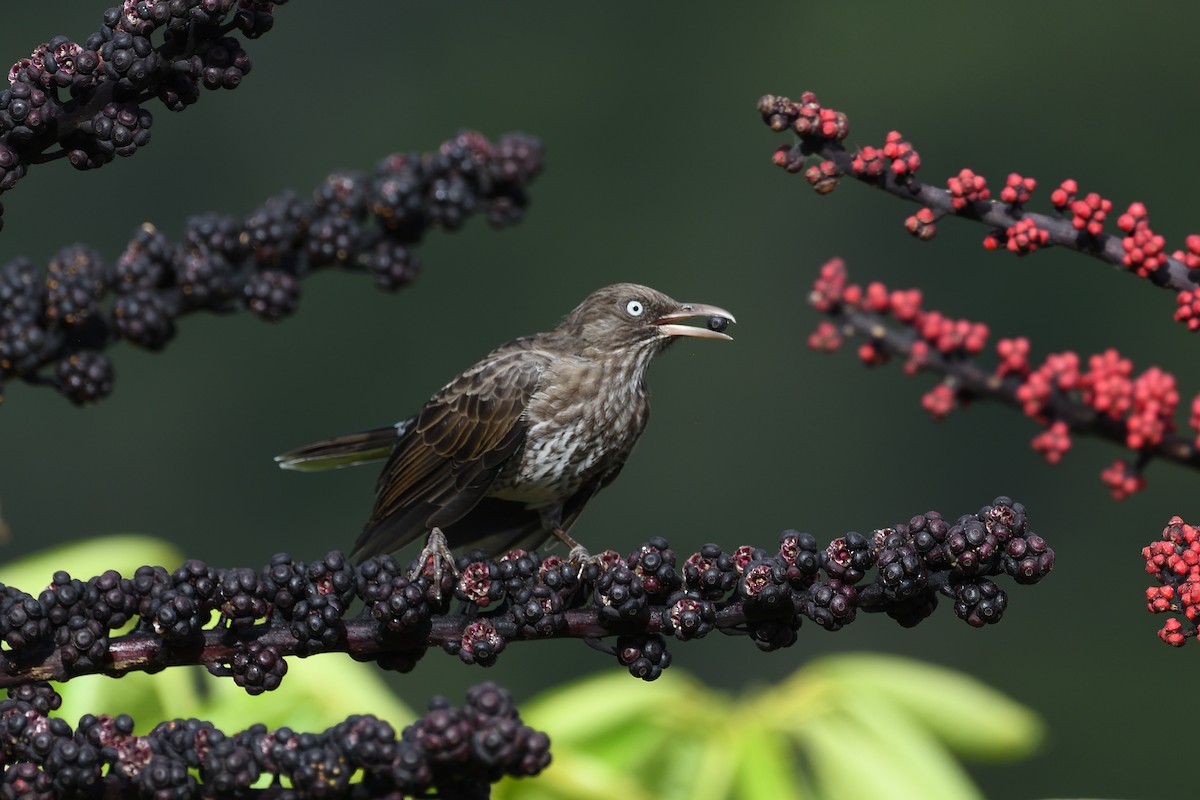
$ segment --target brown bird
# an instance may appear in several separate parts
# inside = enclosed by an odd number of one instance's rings
[[[449,558],[446,547],[479,547],[493,557],[516,547],[534,548],[554,535],[571,547],[571,560],[587,559],[587,552],[567,533],[589,500],[617,477],[647,423],[650,408],[644,374],[653,358],[679,336],[730,340],[723,331],[734,315],[716,306],[679,302],[648,287],[626,283],[603,287],[586,298],[552,330],[518,338],[500,346],[437,391],[416,415],[393,425],[311,444],[276,457],[281,467],[309,472],[388,459],[377,483],[375,507],[351,555],[360,559],[389,552],[428,536],[425,554]],[[681,321],[707,317],[707,327],[684,325]]]

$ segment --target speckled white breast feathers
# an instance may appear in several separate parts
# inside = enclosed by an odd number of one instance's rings
[[[628,457],[648,420],[649,406],[644,374],[653,352],[634,351],[629,358],[616,361],[616,375],[600,375],[606,364],[612,369],[614,360],[579,360],[568,370],[547,369],[545,384],[531,398],[525,415],[529,426],[524,448],[499,475],[489,494],[494,497],[521,502],[534,509],[561,503],[587,483],[600,477],[601,470],[617,467]],[[597,387],[604,387],[605,395],[601,398],[595,396]]]

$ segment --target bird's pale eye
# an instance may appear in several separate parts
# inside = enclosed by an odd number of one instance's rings
[[[644,304],[640,301],[635,299],[627,302],[626,311],[631,317],[640,317],[644,312]]]

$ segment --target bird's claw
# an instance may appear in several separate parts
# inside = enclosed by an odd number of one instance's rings
[[[587,549],[580,544],[576,543],[569,552],[568,557],[568,562],[573,565],[576,565],[578,569],[577,577],[582,577],[586,569],[593,564],[599,565],[599,561],[598,557],[591,555]]]
[[[453,555],[450,550],[445,534],[437,527],[433,527],[430,532],[425,545],[418,558],[416,570],[413,577],[424,575],[429,578],[433,586],[436,599],[440,602],[442,585],[443,563],[447,566],[450,573],[457,577],[458,573]]]
[[[568,532],[559,525],[555,524],[550,529],[555,538],[570,547],[567,559],[569,563],[578,567],[577,577],[582,577],[585,570],[592,564],[598,562],[583,545],[570,536]]]

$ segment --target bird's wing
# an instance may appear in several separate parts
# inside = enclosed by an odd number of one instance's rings
[[[391,551],[425,534],[433,526],[446,527],[467,514],[483,497],[506,461],[519,450],[526,432],[525,409],[552,357],[535,350],[520,349],[493,355],[463,373],[429,400],[406,432],[400,437],[378,482],[376,506],[354,550],[364,556]]]

